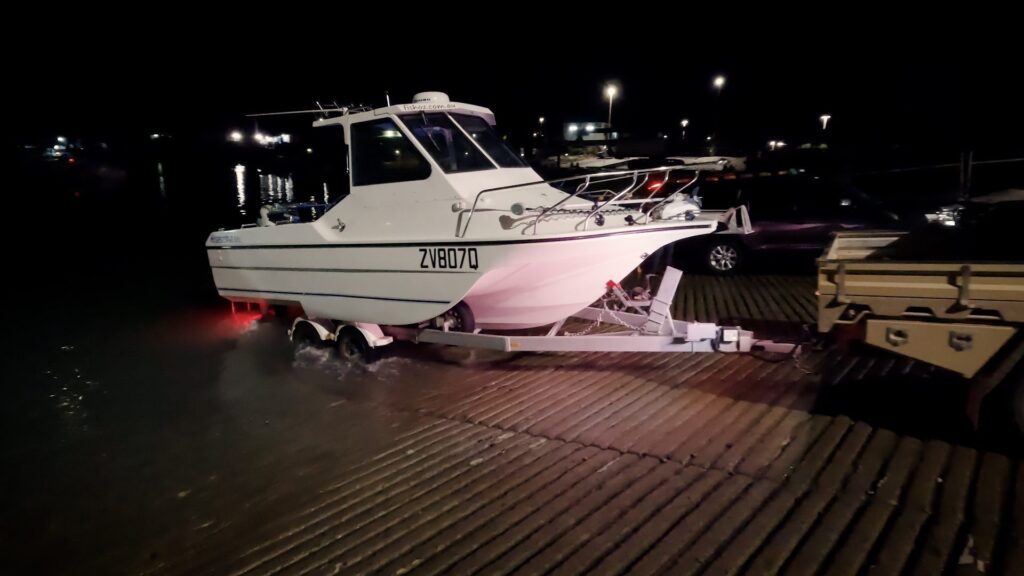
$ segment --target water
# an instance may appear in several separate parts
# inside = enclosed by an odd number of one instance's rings
[[[385,420],[355,408],[345,397],[384,381],[402,381],[403,360],[388,361],[370,370],[337,362],[322,352],[293,356],[284,325],[231,316],[229,306],[215,294],[203,242],[210,231],[254,221],[263,203],[331,200],[323,182],[220,157],[213,161],[200,154],[168,154],[79,163],[76,172],[25,160],[10,182],[4,231],[6,317],[3,333],[2,475],[2,553],[8,573],[84,573],[157,563],[169,543],[196,538],[243,517],[241,496],[271,493],[302,485],[301,472],[319,464],[342,467],[395,435],[394,418]],[[260,462],[282,462],[276,474]],[[351,434],[352,421],[365,433]]]

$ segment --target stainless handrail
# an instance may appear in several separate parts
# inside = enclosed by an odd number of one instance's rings
[[[676,166],[664,166],[654,168],[608,172],[592,173],[568,177],[530,182],[484,189],[477,193],[464,224],[456,232],[456,237],[463,238],[468,231],[470,223],[483,195],[495,192],[525,188],[543,185],[549,185],[581,180],[575,191],[549,207],[544,207],[542,211],[534,217],[532,222],[524,228],[524,232],[532,227],[534,235],[539,223],[544,217],[573,198],[578,197],[581,193],[616,192],[612,189],[586,190],[592,184],[627,178],[632,178],[630,184],[618,192],[610,199],[588,212],[583,221],[584,230],[592,217],[614,203],[637,203],[618,199],[637,190],[639,177],[643,174],[644,178],[638,185],[641,186],[648,181],[652,173],[666,172],[666,184],[672,171],[679,170],[689,171],[686,167]],[[694,170],[694,178],[679,189],[669,194],[651,209],[652,210],[663,205],[676,194],[688,188],[696,182],[700,174],[700,170]],[[645,214],[645,225],[649,220],[650,209]]]

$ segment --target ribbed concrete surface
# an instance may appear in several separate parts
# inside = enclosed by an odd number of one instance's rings
[[[568,354],[523,356],[508,362],[478,366],[436,365],[445,384],[385,403],[393,409],[420,414],[417,426],[384,451],[337,476],[307,504],[245,536],[212,543],[159,570],[168,573],[265,574],[471,574],[776,574],[859,574],[1024,573],[1024,467],[1006,457],[938,441],[898,435],[849,418],[812,413],[823,365],[847,360],[820,353],[778,363],[741,355]],[[800,323],[814,320],[811,279],[775,277],[716,278],[688,277],[678,312],[686,318]],[[899,368],[901,363],[872,364],[864,371]]]

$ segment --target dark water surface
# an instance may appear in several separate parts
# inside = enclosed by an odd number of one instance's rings
[[[292,178],[267,175],[227,160],[180,156],[82,165],[76,173],[45,163],[23,162],[8,209],[6,290],[8,315],[3,332],[2,473],[2,549],[7,573],[90,573],[154,562],[172,542],[201,536],[205,530],[231,522],[257,522],[250,501],[299,487],[312,470],[344,466],[390,440],[401,417],[380,418],[345,403],[345,394],[375,389],[368,382],[400,382],[408,361],[386,361],[372,371],[344,365],[322,355],[294,356],[283,325],[232,316],[226,303],[215,294],[203,244],[209,231],[253,220],[261,203],[301,198]],[[301,200],[323,199],[324,187],[308,185]]]

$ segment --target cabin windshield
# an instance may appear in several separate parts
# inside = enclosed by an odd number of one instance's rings
[[[416,139],[446,173],[452,173],[491,169],[498,167],[524,167],[525,165],[515,153],[505,145],[490,125],[481,117],[465,113],[422,112],[401,115],[401,119]]]
[[[504,143],[490,124],[481,117],[470,114],[453,112],[450,115],[476,143],[486,152],[489,157],[501,167],[510,168],[526,167],[525,162],[511,149]]]
[[[401,118],[417,140],[445,173],[454,173],[492,169],[496,166],[473,144],[445,113],[423,113],[403,115]]]

